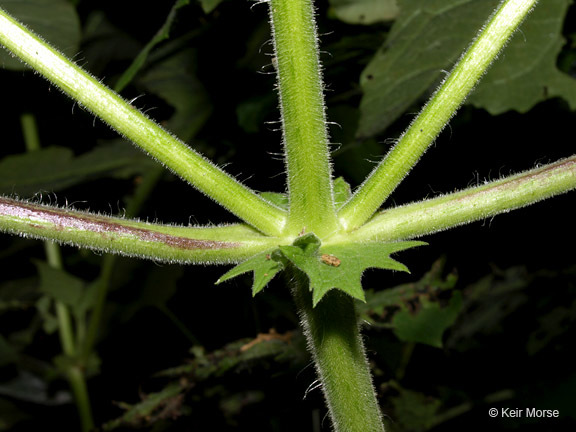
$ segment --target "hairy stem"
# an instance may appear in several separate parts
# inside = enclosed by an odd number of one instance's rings
[[[321,237],[336,230],[337,220],[334,205],[323,95],[323,87],[319,59],[313,6],[311,0],[270,0],[270,15],[275,51],[284,145],[288,178],[288,188],[290,200],[290,208],[286,230],[295,235],[303,230],[314,232]]]
[[[383,432],[384,428],[380,411],[372,382],[371,374],[360,333],[353,299],[339,290],[331,290],[314,308],[308,282],[304,274],[294,269],[292,273],[293,293],[310,350],[312,354],[335,432]]]
[[[389,196],[416,163],[452,117],[512,35],[537,2],[539,0],[505,0],[489,20],[476,39],[462,57],[451,73],[391,151],[376,168],[339,212],[340,221],[347,231],[353,231],[367,221]]]
[[[279,244],[279,239],[263,236],[248,226],[242,225],[202,228],[172,226],[147,223],[115,217],[109,217],[82,212],[36,204],[0,197],[0,230],[24,236],[50,240],[87,248],[168,262],[195,263],[231,263],[240,261]]]
[[[394,241],[408,239],[439,231],[470,222],[486,218],[534,203],[568,191],[576,189],[576,155],[544,166],[480,186],[399,207],[386,210],[378,214],[362,227],[347,236],[345,241]]]
[[[161,162],[195,187],[262,232],[271,235],[279,235],[283,229],[286,217],[284,211],[276,207],[243,185],[169,133],[118,95],[68,59],[0,8],[0,43],[78,102],[144,150],[154,158]]]

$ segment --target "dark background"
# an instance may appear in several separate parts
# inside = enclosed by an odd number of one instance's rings
[[[465,294],[483,277],[515,286],[494,297],[468,300],[456,324],[446,332],[443,349],[416,344],[400,378],[395,371],[406,348],[389,330],[366,329],[366,341],[376,373],[375,382],[387,414],[395,411],[388,398],[398,394],[391,381],[424,397],[441,399],[444,411],[465,405],[468,409],[444,423],[403,430],[489,430],[564,431],[574,428],[576,387],[573,344],[575,333],[574,196],[567,194],[521,210],[426,237],[429,246],[401,253],[400,259],[412,270],[410,275],[370,271],[364,278],[366,288],[381,289],[420,279],[439,257],[446,257],[445,272],[458,274],[457,288]],[[121,258],[117,263],[99,350],[100,370],[88,381],[98,425],[123,414],[115,402],[135,403],[144,394],[162,389],[163,381],[151,378],[158,371],[186,363],[193,343],[157,306],[142,301],[142,285],[157,280],[157,291],[169,290],[166,306],[209,353],[229,343],[274,328],[279,332],[297,331],[298,321],[287,289],[279,277],[253,300],[248,276],[215,287],[213,283],[226,269],[222,267],[186,267]],[[171,37],[175,39],[200,29],[192,41],[196,54],[196,74],[207,92],[213,112],[191,143],[257,191],[283,191],[284,180],[280,133],[276,122],[279,116],[273,93],[274,77],[269,66],[271,48],[266,34],[267,6],[228,0],[207,16],[195,4],[181,10]],[[465,105],[393,196],[393,204],[401,204],[468,186],[572,155],[575,117],[562,99],[550,99],[524,114],[511,112],[496,116]],[[315,430],[318,419],[329,430],[319,390],[304,396],[315,375],[303,352],[289,362],[267,358],[207,379],[185,395],[187,408],[179,410],[177,418],[144,425],[146,430]],[[3,137],[1,157],[25,151],[18,123],[21,112],[31,111],[36,115],[43,145],[69,146],[77,155],[116,135],[87,112],[72,108],[72,102],[32,72],[0,71],[3,102],[0,107]],[[318,15],[324,55],[329,119],[332,99],[357,110],[361,95],[357,77],[388,32],[389,25],[353,26],[329,18],[327,5],[321,2]],[[110,56],[99,63],[86,61],[86,67],[111,84],[164,21],[171,2],[141,2],[83,1],[77,9],[84,25],[95,9],[101,10],[129,47]],[[170,174],[164,176],[140,213],[140,218],[177,224],[233,222],[235,218]],[[330,130],[334,142],[341,142],[334,154],[334,171],[355,185],[371,170],[371,162],[350,165],[349,160],[376,160],[387,151],[386,138],[396,138],[412,119],[407,114],[395,122],[369,149],[335,126]],[[105,213],[116,212],[134,188],[134,179],[97,178],[51,195],[52,202]],[[2,283],[37,277],[33,259],[44,259],[42,243],[3,235],[0,239]],[[63,430],[77,430],[75,408],[70,404],[54,405],[30,403],[11,396],[5,398],[22,412],[23,420],[4,430],[39,430],[49,423]],[[560,409],[560,420],[540,422],[493,420],[486,413],[491,406]],[[102,256],[63,247],[67,271],[88,281],[97,277]],[[139,87],[137,79],[124,93],[128,98],[142,94],[136,105],[161,122],[170,118],[174,108]],[[38,330],[21,354],[48,363],[59,353],[58,336]],[[0,328],[4,334],[39,325],[35,309],[0,311]],[[257,121],[262,125],[256,132],[239,124],[237,107],[253,98],[263,109]],[[572,10],[564,28],[567,42],[558,64],[568,73],[574,73],[574,14]],[[374,44],[356,48],[352,57],[332,49],[344,36],[372,35]],[[469,328],[466,319],[475,319],[474,311],[496,308],[485,326],[464,335],[458,329]],[[48,394],[66,390],[66,382],[52,377],[46,380]],[[22,364],[1,367],[0,379],[8,380],[22,370]],[[245,398],[240,410],[226,410],[224,402],[239,394]],[[528,343],[537,332],[545,342],[537,352],[529,352]],[[487,402],[485,397],[506,390],[511,396],[498,403]],[[264,396],[251,403],[250,391]],[[505,275],[510,268],[518,269],[513,277]]]

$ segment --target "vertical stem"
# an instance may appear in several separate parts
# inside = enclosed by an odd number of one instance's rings
[[[384,432],[382,417],[375,394],[370,371],[360,333],[353,298],[337,290],[331,290],[314,308],[308,282],[304,274],[295,269],[293,273],[293,294],[300,313],[301,321],[322,387],[335,432]]]
[[[63,352],[68,356],[72,356],[76,355],[76,350],[73,327],[70,312],[65,304],[59,301],[55,301],[55,306],[58,323],[58,330]],[[48,264],[53,268],[58,269],[62,269],[62,264],[60,251],[58,245],[51,241],[45,241],[44,244]]]
[[[323,85],[321,75],[313,5],[311,0],[270,0],[270,15],[275,51],[281,114],[290,201],[290,210],[286,228],[290,234],[297,234],[303,230],[315,232],[320,237],[335,231],[337,227],[337,220],[334,207],[326,125],[323,95]]]
[[[65,372],[69,384],[74,396],[83,432],[88,432],[94,429],[94,424],[84,371],[79,365],[70,365]],[[58,329],[63,353],[70,358],[74,358],[78,356],[77,346],[74,335],[74,331],[70,311],[66,305],[60,301],[56,301],[55,306],[58,325]],[[41,147],[39,135],[36,120],[33,114],[26,113],[21,115],[20,120],[26,148],[28,152],[38,151]],[[59,245],[51,241],[45,241],[44,246],[48,264],[53,268],[63,270],[62,260]]]
[[[71,366],[67,372],[68,379],[74,395],[80,419],[82,430],[84,432],[89,432],[95,429],[94,424],[89,396],[84,371],[80,366]]]
[[[20,117],[20,122],[26,148],[28,152],[36,151],[40,149],[40,145],[39,136],[38,132],[37,125],[34,115],[30,113],[23,113]]]
[[[84,371],[80,365],[71,364],[67,368],[65,372],[67,379],[74,396],[83,432],[88,432],[94,429],[94,424],[89,396]],[[56,307],[59,333],[63,351],[65,355],[71,358],[77,357],[77,351],[73,331],[71,318],[69,308],[63,303],[57,300]],[[58,245],[49,241],[45,241],[45,248],[49,265],[57,269],[62,269],[62,263],[60,251]]]

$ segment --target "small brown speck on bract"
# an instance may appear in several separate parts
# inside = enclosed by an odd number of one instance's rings
[[[326,254],[322,254],[321,257],[322,262],[326,264],[331,266],[336,267],[340,266],[341,262],[341,260],[335,256],[334,255]]]

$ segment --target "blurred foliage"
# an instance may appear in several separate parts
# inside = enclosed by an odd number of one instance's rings
[[[90,378],[88,383],[98,424],[102,430],[190,431],[197,430],[327,431],[324,409],[290,298],[279,277],[252,300],[249,276],[213,287],[223,269],[179,267],[119,258],[103,273],[107,257],[64,247],[64,272],[48,268],[41,243],[2,235],[0,245],[0,431],[41,430],[47,423],[63,430],[79,430],[71,394],[62,375],[63,362],[81,361]],[[397,432],[463,430],[567,431],[576,426],[576,359],[572,347],[575,334],[576,299],[572,194],[515,213],[426,238],[430,246],[402,253],[412,274],[368,270],[363,277],[367,301],[358,307],[379,394],[390,429]],[[138,107],[258,191],[272,191],[283,200],[283,167],[266,5],[216,0],[166,2],[104,1],[25,0],[1,3],[110,86],[122,84],[127,70],[132,74],[122,94]],[[438,0],[385,2],[332,0],[317,2],[330,121],[335,173],[356,186],[391,145],[485,19],[496,2]],[[526,29],[520,32],[471,100],[393,196],[398,204],[471,185],[573,154],[573,81],[576,74],[576,10],[569,0],[541,1]],[[0,185],[1,193],[98,212],[122,214],[143,181],[156,169],[143,155],[41,79],[4,54],[0,76],[4,103],[0,107],[4,145],[0,149]],[[140,209],[139,218],[183,224],[230,222],[233,218],[165,171]],[[56,331],[55,300],[69,305],[80,338],[92,313],[97,285],[107,279],[110,293],[102,317],[96,354],[82,359],[63,359]],[[559,419],[490,419],[486,412],[490,407],[529,407],[560,409]],[[27,112],[37,118],[42,150],[25,155],[20,118]]]

